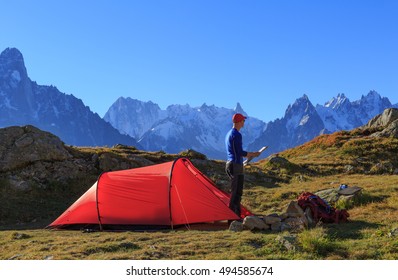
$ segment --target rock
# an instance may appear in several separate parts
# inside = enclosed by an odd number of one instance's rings
[[[24,233],[14,232],[11,235],[11,239],[17,240],[30,238],[31,236],[27,234]]]
[[[321,198],[326,201],[330,204],[335,204],[338,200],[340,195],[339,194],[339,188],[329,188],[331,189],[326,189],[315,192],[314,194],[319,196]]]
[[[335,188],[327,189],[315,192],[314,194],[318,195],[320,197],[328,203],[328,204],[333,205],[340,201],[346,202],[351,201],[356,197],[360,195],[361,193],[362,188],[355,186],[352,187],[348,186],[344,189],[340,190],[340,188]]]
[[[388,235],[390,237],[394,237],[398,236],[398,228],[395,228],[389,232]]]
[[[14,177],[12,177],[8,182],[10,187],[15,190],[24,192],[32,190],[32,189],[28,182],[21,180],[19,180]]]
[[[291,201],[288,206],[286,212],[287,214],[288,212],[289,217],[300,217],[304,215],[303,209],[299,206],[297,201]]]
[[[345,202],[345,203],[349,203],[354,200],[355,196],[356,197],[358,196],[355,194],[351,195],[342,195],[340,196],[338,201]]]
[[[372,137],[393,137],[398,138],[398,109],[394,108],[388,108],[383,111],[383,113],[378,115],[373,118],[365,125],[360,128],[365,129],[375,129],[378,130],[370,135]]]
[[[390,109],[385,109],[382,114],[380,114],[371,119],[364,127],[367,128],[388,127],[391,124],[398,120],[398,109],[394,108],[388,108]]]
[[[28,146],[33,143],[34,140],[29,135],[25,135],[15,141],[15,146],[19,148],[22,148]]]
[[[242,223],[238,221],[233,221],[230,225],[229,229],[230,231],[239,232],[243,231],[244,228],[243,223]]]
[[[304,215],[302,216],[304,217],[289,218],[283,221],[284,223],[284,224],[288,225],[289,231],[298,232],[302,231],[308,227],[308,221]]]
[[[99,155],[97,153],[93,154],[93,155],[91,159],[91,160],[95,165],[97,163],[99,159]]]
[[[56,136],[44,131],[42,131],[32,126],[19,127],[15,126],[0,129],[0,172],[4,172],[26,166],[37,161],[61,161],[70,158],[71,156],[65,147],[63,142]]]
[[[289,213],[285,212],[283,213],[279,216],[281,219],[282,220],[287,219],[289,217]]]
[[[277,223],[273,223],[271,226],[271,230],[274,232],[280,232],[282,228],[282,222],[275,222]]]
[[[281,232],[286,231],[290,231],[292,230],[292,226],[291,228],[290,224],[283,222],[281,222],[280,230]]]
[[[10,258],[7,260],[14,260],[19,258],[23,256],[23,254],[18,254],[14,255]]]
[[[279,223],[283,220],[278,216],[268,215],[263,218],[265,223],[269,225],[272,225],[276,223]]]
[[[344,168],[345,172],[348,173],[353,172],[355,167],[351,165],[345,165]]]
[[[189,150],[182,151],[178,154],[181,155],[179,156],[186,157],[192,160],[193,159],[200,159],[205,160],[207,159],[206,155],[203,154],[197,151],[191,149],[187,149]]]
[[[272,164],[278,164],[283,166],[289,164],[290,162],[286,159],[277,155],[275,155],[273,156],[269,159],[269,162]]]
[[[99,168],[104,171],[109,171],[118,170],[119,168],[119,163],[117,159],[113,157],[114,156],[110,153],[104,153],[99,156]]]
[[[297,238],[298,237],[289,235],[290,236],[283,236],[279,235],[276,237],[276,241],[280,243],[289,251],[296,251],[297,249]]]
[[[370,170],[371,173],[375,174],[392,173],[394,168],[392,163],[387,161],[388,162],[380,162],[374,165]]]
[[[256,230],[256,229],[260,230],[269,229],[269,225],[268,225],[260,218],[256,216],[247,216],[243,221],[243,226],[251,230]]]

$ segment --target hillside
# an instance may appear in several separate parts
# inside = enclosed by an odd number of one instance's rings
[[[246,167],[245,189],[242,203],[254,213],[261,215],[282,214],[290,202],[296,200],[299,194],[305,191],[315,192],[324,189],[337,187],[341,184],[360,186],[363,190],[362,196],[352,203],[338,206],[348,209],[350,215],[348,224],[320,224],[300,232],[246,231],[235,233],[223,228],[211,231],[193,227],[189,230],[172,230],[149,232],[98,232],[87,234],[77,231],[51,231],[42,229],[60,214],[95,182],[99,174],[104,171],[139,167],[172,160],[179,156],[188,156],[197,168],[214,181],[219,188],[228,191],[228,180],[224,172],[224,161],[207,160],[205,156],[193,151],[186,151],[179,154],[168,154],[161,152],[144,152],[130,146],[117,145],[110,148],[79,148],[66,145],[55,136],[32,127],[11,127],[0,130],[0,246],[5,249],[0,254],[0,259],[398,259],[398,253],[398,203],[397,194],[398,188],[397,163],[398,142],[396,136],[396,110],[388,110],[357,130],[339,132],[329,135],[323,135],[303,145],[270,157]],[[282,240],[290,240],[290,247]]]
[[[381,114],[369,121],[369,123],[357,129],[350,131],[342,131],[331,134],[322,135],[298,147],[280,153],[281,156],[309,171],[318,175],[341,174],[398,174],[398,159],[396,156],[398,152],[398,109],[387,109]],[[263,161],[262,166],[267,165]]]

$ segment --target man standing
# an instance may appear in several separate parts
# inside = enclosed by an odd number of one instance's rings
[[[241,214],[240,204],[243,191],[244,176],[243,171],[243,157],[256,157],[260,155],[260,152],[248,152],[243,150],[242,145],[242,136],[239,131],[244,127],[245,120],[248,118],[238,113],[233,115],[232,119],[233,125],[232,129],[227,133],[225,141],[226,145],[227,155],[226,172],[228,176],[231,180],[231,195],[229,207],[232,211],[234,211],[240,218]]]

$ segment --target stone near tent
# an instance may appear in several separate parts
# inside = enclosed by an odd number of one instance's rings
[[[306,217],[304,216],[302,217],[291,217],[284,220],[283,222],[288,230],[294,232],[300,232],[307,228],[308,226],[308,221]],[[287,228],[286,226],[287,224],[288,226]]]
[[[286,231],[293,231],[291,225],[287,223],[283,222],[281,222],[280,230],[281,232]]]
[[[42,131],[32,126],[28,126],[20,127],[14,126],[1,129],[0,138],[0,172],[4,172],[28,165],[38,161],[62,161],[72,157],[65,147],[63,142],[56,136],[44,131]]]
[[[354,195],[342,195],[340,196],[338,201],[340,202],[340,201],[345,203],[349,203],[354,200],[354,198],[358,195],[352,194]]]
[[[239,232],[243,231],[244,227],[243,223],[242,223],[238,221],[233,221],[230,225],[229,229],[230,231]]]
[[[251,230],[263,230],[268,229],[271,227],[265,223],[262,219],[256,216],[247,216],[243,221],[243,226],[248,229]]]
[[[282,221],[281,217],[272,215],[267,215],[269,216],[265,216],[263,219],[266,224],[271,225],[276,223],[280,223]]]
[[[281,215],[278,216],[282,219],[281,220],[287,219],[289,217],[289,213],[285,212],[286,213],[282,213]]]
[[[330,204],[334,204],[338,201],[340,196],[338,192],[339,190],[339,188],[329,188],[331,189],[326,189],[315,192],[314,194],[317,195]]]
[[[283,222],[291,224],[292,228],[296,229],[301,228],[299,229],[307,228],[308,226],[308,221],[304,212],[302,208],[299,206],[297,201],[291,201],[288,206],[286,212],[288,216]]]
[[[275,222],[277,223],[273,223],[271,226],[271,231],[276,232],[280,232],[282,229],[282,222]]]
[[[339,188],[341,187],[322,190],[316,192],[313,194],[317,195],[327,202],[328,204],[333,205],[340,201],[344,202],[348,202],[359,196],[361,194],[362,188],[357,186],[348,186],[342,185],[340,186],[345,186],[344,190]]]
[[[347,187],[343,189],[339,189],[338,192],[339,195],[338,200],[339,201],[346,203],[353,201],[356,197],[360,196],[362,192],[362,188],[357,186],[351,186],[353,187],[348,186]]]
[[[299,206],[297,201],[291,201],[287,207],[286,212],[287,213],[289,217],[300,217],[304,216],[304,214],[303,209]]]

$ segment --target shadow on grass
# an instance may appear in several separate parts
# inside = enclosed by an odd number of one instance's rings
[[[336,224],[330,224],[325,227],[327,231],[327,235],[337,239],[359,239],[363,238],[362,231],[362,230],[367,229],[376,229],[381,225],[377,223],[371,223],[364,221],[350,221],[346,223]]]

